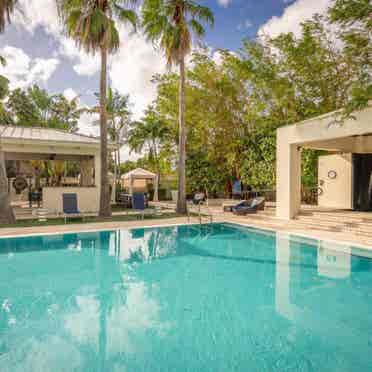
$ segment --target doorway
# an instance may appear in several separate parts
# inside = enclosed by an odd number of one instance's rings
[[[372,154],[353,154],[353,209],[357,211],[372,211]]]

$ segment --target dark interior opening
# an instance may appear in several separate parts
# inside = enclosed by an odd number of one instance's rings
[[[353,154],[353,209],[359,211],[372,211],[372,154]]]

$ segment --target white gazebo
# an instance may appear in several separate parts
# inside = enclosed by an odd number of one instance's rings
[[[4,152],[5,160],[16,160],[25,161],[34,160],[57,161],[76,161],[80,163],[80,182],[78,185],[66,187],[60,186],[55,187],[49,186],[42,188],[42,192],[43,208],[47,209],[50,213],[54,213],[58,214],[62,212],[62,193],[77,193],[79,208],[82,212],[97,212],[99,209],[101,164],[100,159],[100,138],[48,128],[5,126],[0,126],[0,150]],[[109,143],[109,151],[114,151],[116,147]]]
[[[133,195],[133,192],[136,180],[144,181],[146,184],[149,180],[153,182],[154,186],[154,194],[153,201],[158,201],[158,177],[156,174],[144,169],[140,168],[137,168],[121,176],[121,180],[129,184],[129,193]]]

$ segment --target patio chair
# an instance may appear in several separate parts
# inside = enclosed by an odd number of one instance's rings
[[[203,193],[195,193],[192,202],[195,205],[204,204],[202,203],[206,202],[206,195]]]
[[[63,209],[65,224],[67,223],[67,218],[70,217],[82,217],[84,221],[84,215],[79,211],[78,207],[77,194],[75,193],[63,193],[62,196],[63,205]]]
[[[135,210],[140,212],[142,216],[142,219],[144,219],[145,207],[145,197],[144,193],[133,193],[132,198],[132,208]]]
[[[236,215],[244,215],[257,213],[258,210],[264,210],[265,204],[265,198],[261,197],[257,197],[249,201],[244,201],[233,207],[232,208],[232,212]]]

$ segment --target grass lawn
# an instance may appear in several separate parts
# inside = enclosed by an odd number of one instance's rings
[[[130,221],[139,220],[140,216],[137,214],[129,214],[127,215],[121,215],[113,216],[108,218],[92,217],[85,217],[84,220],[81,218],[68,218],[66,224],[83,224],[104,222],[119,221]],[[0,224],[0,228],[21,227],[45,226],[60,225],[64,225],[65,223],[64,218],[50,218],[45,222],[41,222],[36,219],[20,220],[13,224]],[[145,214],[144,216],[144,220],[164,219],[168,218],[183,217],[175,212],[168,212],[161,215]]]

